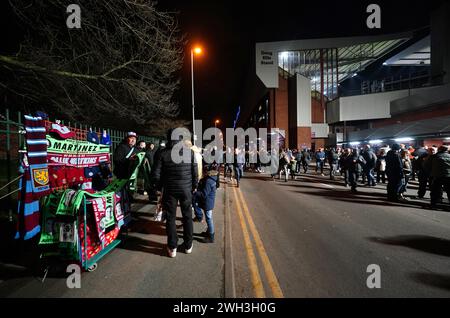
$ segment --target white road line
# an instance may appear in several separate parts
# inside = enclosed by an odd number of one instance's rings
[[[331,186],[323,183],[319,183],[319,185],[322,185],[329,188],[334,188],[334,186]]]

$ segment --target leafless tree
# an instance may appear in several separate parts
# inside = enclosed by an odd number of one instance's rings
[[[153,123],[157,120],[174,118],[178,113],[179,108],[173,97],[179,83],[176,76],[182,65],[183,40],[178,28],[175,14],[157,11],[156,2],[144,0],[10,0],[10,3],[25,29],[25,39],[16,54],[11,56],[0,55],[0,67],[6,76],[2,76],[0,86],[6,94],[15,95],[15,100],[28,106],[33,105],[45,111],[74,120],[100,124],[109,121],[114,121],[117,127],[124,125],[137,125],[151,133]],[[78,4],[81,9],[81,29],[69,29],[65,24],[69,15],[66,11],[67,6],[72,3]]]

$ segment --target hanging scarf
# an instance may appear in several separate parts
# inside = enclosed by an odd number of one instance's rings
[[[109,244],[116,239],[123,224],[123,213],[120,205],[121,201],[120,192],[130,179],[116,179],[103,190],[95,193],[91,193],[81,190],[76,191],[71,189],[60,192],[53,193],[46,198],[43,210],[43,228],[39,244],[43,246],[57,246],[54,253],[75,260],[84,259],[84,241],[86,238],[88,247],[87,254],[89,259],[98,253],[101,249]],[[95,224],[95,229],[86,224],[88,236],[84,239],[84,219],[79,217],[78,212],[84,200],[91,201],[94,214]],[[70,239],[72,232],[71,224],[78,228],[78,238],[73,243]],[[138,159],[138,163],[135,169],[138,170],[144,158],[144,153],[137,154]],[[105,229],[113,226],[115,223],[116,225],[112,231],[105,233]],[[66,221],[68,217],[75,217],[78,222]],[[44,255],[53,255],[48,253],[44,253]]]
[[[25,115],[26,144],[29,167],[29,171],[31,183],[31,190],[33,194],[33,198],[37,200],[42,197],[47,195],[51,192],[49,182],[49,178],[47,162],[47,149],[46,130],[44,122],[41,117],[34,117]]]

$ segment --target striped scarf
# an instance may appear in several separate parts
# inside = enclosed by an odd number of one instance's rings
[[[25,122],[27,157],[29,166],[24,168],[24,173],[19,183],[18,210],[18,218],[16,239],[22,238],[26,240],[31,238],[40,232],[39,219],[40,219],[39,206],[39,199],[44,196],[48,195],[51,191],[49,183],[49,179],[47,161],[47,150],[46,129],[43,121],[41,117],[34,117],[25,115]]]
[[[47,149],[46,130],[44,122],[41,117],[34,117],[25,115],[25,124],[26,134],[27,152],[28,162],[30,166],[29,170],[31,181],[31,185],[34,199],[37,200],[42,197],[48,195],[51,191],[49,181],[47,161]]]
[[[30,177],[29,168],[25,168],[25,171],[22,177],[19,181],[18,206],[18,214],[17,231],[15,239],[22,239],[26,240],[30,239],[36,235],[40,232],[40,225],[39,200],[35,200],[33,197],[32,186],[31,187],[32,182]]]

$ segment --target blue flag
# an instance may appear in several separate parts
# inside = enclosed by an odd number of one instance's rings
[[[234,130],[236,127],[236,125],[238,121],[240,113],[240,106],[238,106],[238,111],[237,109],[236,117],[234,121],[233,128]]]

